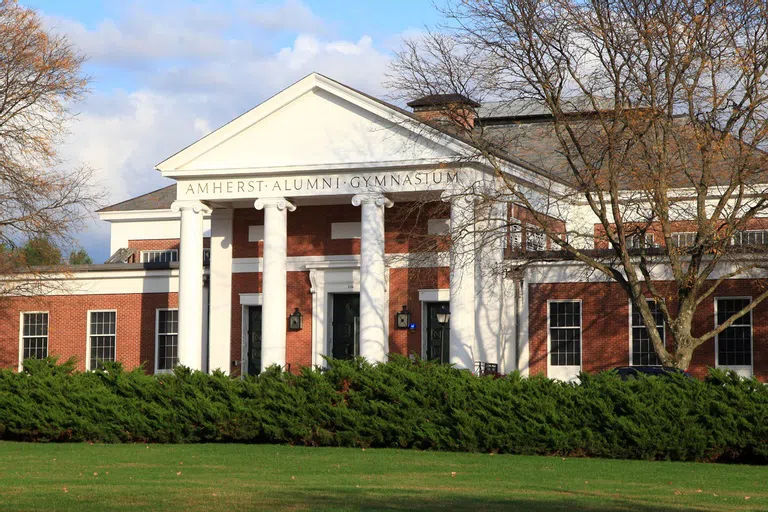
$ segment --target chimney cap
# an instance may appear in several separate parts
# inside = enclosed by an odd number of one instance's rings
[[[463,95],[456,93],[452,93],[450,94],[434,94],[425,96],[407,103],[407,105],[415,110],[420,109],[424,109],[444,107],[450,105],[463,104],[473,108],[477,108],[481,106],[479,103]]]

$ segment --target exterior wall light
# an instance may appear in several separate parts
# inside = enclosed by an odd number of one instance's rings
[[[409,311],[407,310],[407,306],[403,304],[401,312],[396,313],[396,324],[398,329],[408,329],[410,325],[410,321],[411,315]]]
[[[439,324],[444,326],[449,323],[451,314],[447,307],[443,306],[436,314],[436,319]]]
[[[303,316],[300,311],[298,307],[296,307],[294,312],[289,315],[289,330],[294,331],[298,331],[303,329]]]

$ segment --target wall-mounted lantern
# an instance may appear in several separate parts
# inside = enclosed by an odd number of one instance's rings
[[[408,329],[410,325],[410,321],[411,315],[409,311],[407,310],[407,306],[403,304],[401,312],[396,313],[396,324],[398,329]]]
[[[436,319],[439,324],[443,326],[449,324],[451,314],[447,307],[443,306],[436,314]]]
[[[294,312],[289,315],[289,330],[293,331],[297,331],[302,330],[303,326],[303,317],[298,307],[296,307]]]

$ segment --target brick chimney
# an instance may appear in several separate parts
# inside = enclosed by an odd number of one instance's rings
[[[437,94],[425,96],[407,103],[412,109],[417,118],[425,122],[439,125],[445,128],[457,129],[471,129],[474,125],[476,116],[475,111],[481,105],[462,94]]]

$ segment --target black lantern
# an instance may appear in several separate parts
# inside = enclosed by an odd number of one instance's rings
[[[439,324],[444,326],[449,323],[451,314],[447,307],[443,306],[436,314],[436,319]]]
[[[294,331],[300,331],[303,327],[303,317],[298,307],[297,307],[293,313],[289,315],[289,330]]]
[[[407,306],[403,304],[401,312],[396,313],[396,324],[398,329],[409,329],[411,315],[409,311],[407,310]]]

